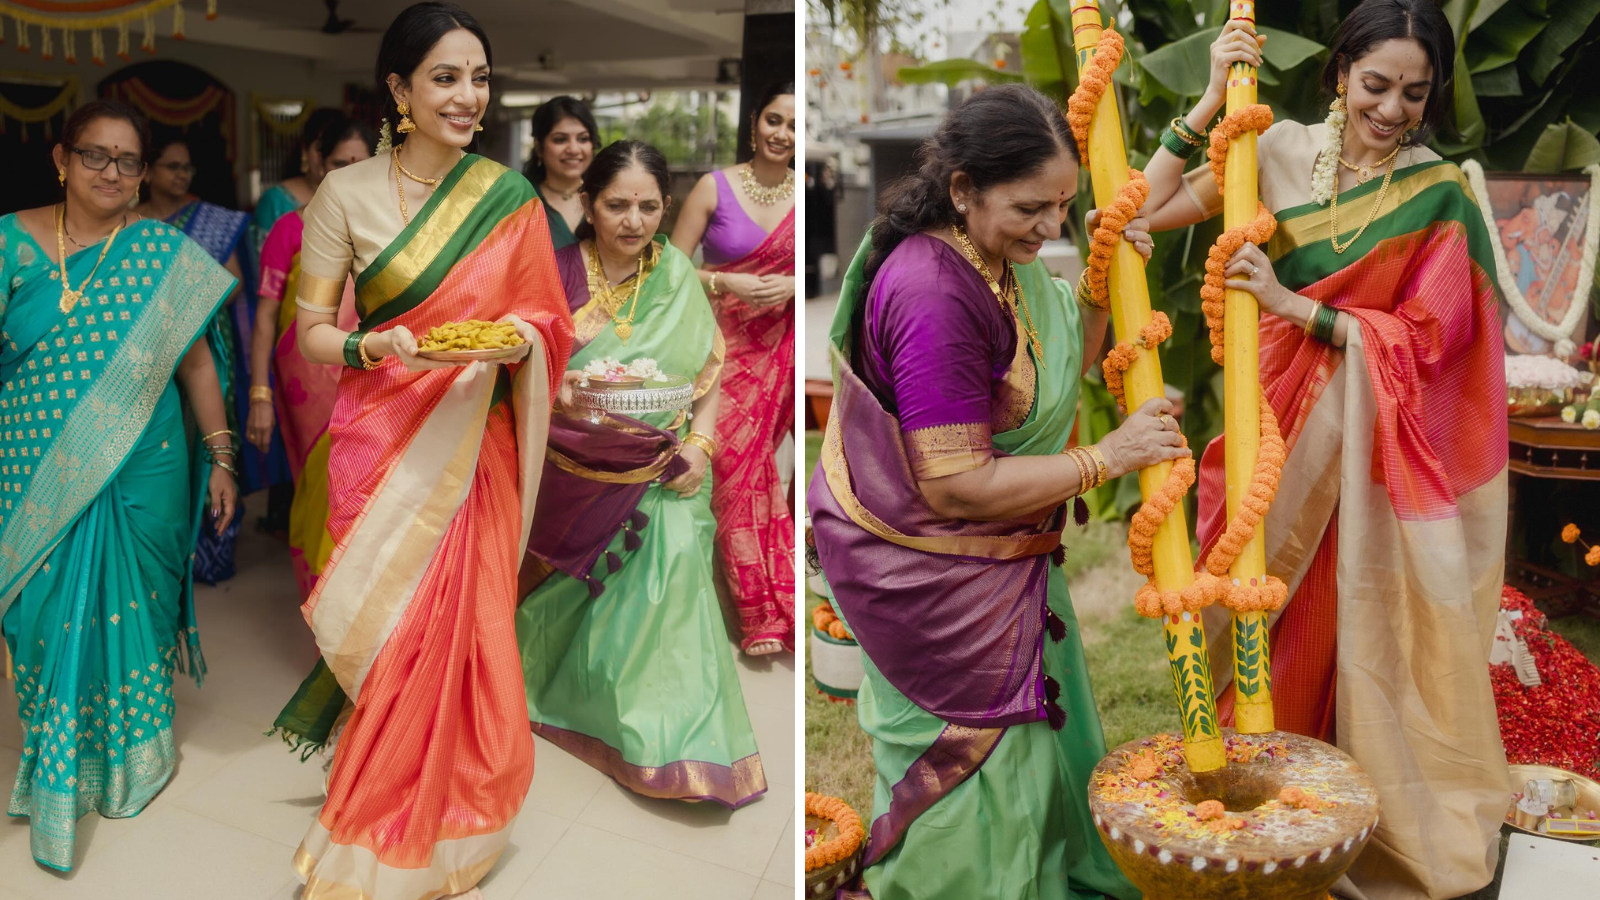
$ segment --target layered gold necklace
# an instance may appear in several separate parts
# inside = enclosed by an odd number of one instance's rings
[[[392,157],[395,168],[395,178],[403,222],[409,225],[409,214],[401,177],[402,173],[408,178],[419,183],[431,186],[435,186],[444,180],[444,176],[433,178],[419,176],[406,169],[401,162],[400,155],[401,146],[395,146],[392,152]]]
[[[1043,360],[1041,340],[1027,308],[1024,291],[1016,277],[1014,264],[1006,261],[1005,282],[1004,286],[994,278],[989,268],[960,225],[952,224],[950,229],[964,256],[979,272],[1002,307],[1013,317],[1020,308],[1024,331],[1029,341],[1036,359],[1042,364]]]
[[[795,179],[793,170],[787,170],[783,181],[777,185],[771,186],[764,185],[757,179],[751,165],[747,164],[740,170],[742,186],[747,196],[758,205],[771,206],[793,198],[795,187]]]
[[[633,332],[633,325],[638,309],[639,295],[649,270],[658,262],[659,248],[653,241],[647,251],[640,254],[631,290],[619,292],[611,284],[599,254],[597,243],[590,242],[587,253],[591,295],[612,318],[614,331],[625,346]],[[625,305],[629,307],[626,316],[619,315]]]
[[[1338,236],[1340,232],[1338,212],[1339,192],[1337,176],[1333,180],[1330,210],[1330,243],[1336,254],[1342,254],[1357,242],[1379,214],[1396,166],[1398,147],[1388,158],[1388,167],[1381,186],[1365,222],[1353,237],[1343,245],[1339,244]]]
[[[56,225],[58,248],[58,260],[63,290],[58,304],[62,314],[68,314],[83,297],[85,289],[89,286],[115,238],[127,221],[125,214],[105,239],[99,256],[93,268],[76,290],[71,289],[66,261],[67,257],[65,245],[66,232],[65,223],[65,202],[57,206]]]

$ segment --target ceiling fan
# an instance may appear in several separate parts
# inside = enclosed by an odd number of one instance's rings
[[[382,29],[357,26],[353,19],[344,19],[339,17],[338,12],[340,0],[323,0],[328,12],[328,17],[318,30],[322,33],[330,35],[337,35],[349,33],[380,33]]]

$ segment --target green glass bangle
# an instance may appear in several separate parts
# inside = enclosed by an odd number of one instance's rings
[[[343,356],[346,366],[357,369],[365,370],[360,354],[360,343],[366,333],[361,331],[354,331],[347,336],[343,349]]]
[[[1337,310],[1328,304],[1319,304],[1313,326],[1312,335],[1315,339],[1327,344],[1332,345],[1337,318]]]
[[[1200,147],[1182,140],[1173,129],[1169,128],[1162,133],[1160,139],[1161,145],[1178,158],[1184,160],[1190,159],[1199,151]]]

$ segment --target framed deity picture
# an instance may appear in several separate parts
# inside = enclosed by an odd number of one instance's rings
[[[1586,242],[1591,204],[1600,199],[1593,197],[1589,178],[1579,175],[1533,175],[1517,173],[1491,173],[1485,178],[1497,234],[1490,236],[1501,244],[1508,271],[1532,314],[1552,326],[1560,325],[1574,303],[1587,305],[1588,297],[1575,297]],[[1503,300],[1500,308],[1507,351],[1522,354],[1546,354],[1552,352],[1552,343],[1539,335]],[[1571,337],[1576,345],[1584,342],[1591,316],[1579,313]]]

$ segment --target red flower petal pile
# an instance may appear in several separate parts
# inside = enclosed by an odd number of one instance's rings
[[[1524,688],[1510,664],[1489,667],[1504,746],[1510,763],[1551,765],[1591,777],[1600,777],[1600,668],[1586,658],[1566,639],[1548,630],[1546,616],[1523,594],[1508,586],[1502,590],[1502,609],[1522,611],[1523,617],[1512,626],[1533,654],[1543,683],[1540,687]]]

